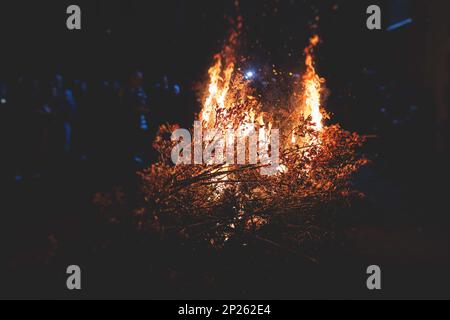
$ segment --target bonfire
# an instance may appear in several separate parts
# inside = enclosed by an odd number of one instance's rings
[[[269,176],[261,174],[262,163],[238,164],[231,162],[184,165],[174,165],[171,159],[171,153],[176,142],[169,138],[178,125],[162,125],[153,145],[159,154],[159,161],[140,173],[144,203],[135,213],[135,220],[139,229],[165,234],[171,234],[186,240],[203,242],[220,249],[230,242],[246,245],[253,240],[264,241],[272,245],[296,248],[308,240],[319,239],[331,231],[319,225],[320,216],[327,208],[348,203],[351,198],[359,193],[351,189],[352,176],[368,161],[357,152],[364,142],[364,137],[345,131],[338,125],[327,126],[325,122],[328,117],[324,108],[325,80],[316,73],[314,50],[320,43],[320,38],[316,35],[311,38],[304,52],[305,71],[293,93],[290,105],[270,112],[264,112],[264,104],[241,71],[236,51],[242,22],[238,22],[221,52],[214,56],[213,64],[208,72],[209,78],[201,97],[203,102],[197,118],[203,130],[216,129],[220,131],[235,130],[249,137],[254,130],[280,128],[280,163],[276,173]],[[194,137],[192,143],[204,149],[205,144]],[[266,143],[271,140],[269,135],[260,138],[259,144]],[[235,141],[226,141],[233,146]]]

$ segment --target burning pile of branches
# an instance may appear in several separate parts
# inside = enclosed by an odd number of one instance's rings
[[[170,140],[161,140],[156,144],[161,154],[161,161],[141,173],[146,204],[145,213],[140,211],[139,220],[140,226],[160,231],[175,231],[184,237],[205,240],[216,246],[222,245],[234,236],[243,237],[254,236],[272,223],[292,228],[296,236],[303,237],[314,225],[315,215],[328,205],[346,201],[357,193],[351,191],[350,184],[351,176],[362,166],[366,164],[366,159],[358,157],[356,151],[363,143],[363,139],[357,135],[346,132],[338,126],[326,127],[320,134],[308,129],[313,123],[304,121],[302,125],[297,127],[297,137],[319,142],[301,146],[296,145],[283,151],[281,158],[282,165],[279,174],[271,176],[260,175],[261,165],[172,165],[170,158],[170,151],[172,147]],[[160,133],[169,133],[172,128],[163,127]]]
[[[136,216],[138,227],[163,233],[171,233],[183,238],[205,241],[217,248],[231,241],[245,243],[254,239],[262,239],[275,245],[286,240],[294,246],[323,235],[318,222],[320,213],[332,204],[343,203],[356,194],[350,186],[352,175],[368,162],[357,153],[365,139],[357,134],[347,132],[337,125],[327,126],[323,122],[327,116],[322,107],[325,81],[316,73],[313,56],[314,47],[320,42],[319,37],[313,37],[305,51],[306,70],[296,91],[293,95],[292,106],[269,113],[263,111],[263,105],[247,80],[240,74],[234,48],[237,41],[237,33],[233,33],[222,53],[215,56],[214,64],[209,71],[210,80],[203,97],[203,106],[198,118],[203,130],[214,129],[224,132],[229,129],[238,131],[245,137],[250,137],[250,133],[263,129],[280,128],[280,157],[276,173],[268,176],[261,174],[262,163],[238,164],[226,161],[215,163],[174,165],[170,155],[177,142],[170,139],[171,134],[178,126],[165,125],[161,127],[154,145],[160,156],[159,161],[141,173],[145,204]],[[194,136],[192,147],[197,143]],[[201,148],[206,146],[200,142]]]

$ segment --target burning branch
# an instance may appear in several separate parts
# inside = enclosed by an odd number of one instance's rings
[[[235,49],[239,32],[233,31],[222,53],[215,56],[213,65],[209,70],[210,81],[206,88],[199,120],[203,129],[217,129],[223,132],[230,129],[240,131],[245,136],[260,128],[280,127],[286,133],[280,137],[283,148],[277,174],[266,176],[260,173],[261,164],[236,165],[230,164],[174,165],[171,160],[171,152],[176,142],[167,138],[178,126],[161,126],[154,145],[160,156],[159,161],[140,174],[142,180],[144,204],[136,217],[139,227],[164,233],[173,233],[184,238],[206,241],[216,247],[221,247],[229,241],[240,241],[244,243],[250,239],[263,239],[267,242],[276,243],[270,236],[297,245],[322,237],[324,232],[316,221],[317,216],[328,206],[337,203],[344,203],[355,194],[350,187],[352,175],[368,162],[357,153],[364,142],[364,138],[341,129],[338,125],[324,126],[322,108],[325,80],[318,75],[314,66],[313,49],[319,44],[319,36],[312,37],[305,51],[306,71],[302,78],[300,93],[294,93],[294,106],[287,112],[293,116],[286,122],[274,121],[283,117],[277,114],[268,114],[262,111],[262,107],[249,83],[236,69]],[[287,110],[280,110],[281,115]]]

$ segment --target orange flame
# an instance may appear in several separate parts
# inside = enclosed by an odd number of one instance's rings
[[[248,81],[244,79],[237,67],[236,50],[239,34],[239,29],[232,32],[222,52],[214,57],[214,63],[208,72],[209,76],[209,83],[204,97],[202,109],[199,116],[204,129],[216,128],[223,131],[230,129],[240,131],[244,136],[248,136],[258,128],[272,128],[273,124],[268,117],[262,110],[262,104],[252,95],[253,91]],[[309,45],[304,49],[306,70],[301,80],[301,87],[300,100],[296,102],[297,107],[295,111],[298,117],[311,118],[314,130],[318,132],[323,131],[323,122],[324,116],[321,111],[324,86],[325,80],[318,75],[315,69],[313,51],[320,41],[319,36],[315,35],[310,40]],[[297,143],[295,128],[293,131],[291,144]],[[318,141],[300,141],[309,143]],[[271,139],[269,134],[266,139]]]
[[[313,55],[313,50],[315,46],[317,46],[320,41],[319,36],[315,35],[310,40],[310,44],[304,51],[306,56],[305,63],[307,68],[305,73],[302,78],[302,87],[303,91],[301,104],[302,102],[303,112],[305,117],[311,117],[315,131],[323,131],[323,115],[321,111],[321,98],[323,90],[323,84],[325,83],[325,79],[320,77],[317,73],[315,69]]]
[[[253,95],[253,90],[250,85],[249,81],[245,80],[236,67],[236,50],[238,43],[238,39],[242,25],[238,20],[237,28],[232,31],[228,40],[222,52],[214,57],[215,62],[208,72],[209,76],[209,82],[200,114],[200,119],[204,129],[215,128],[223,130],[232,129],[241,132],[244,136],[248,136],[258,126],[260,127],[265,125],[263,113],[261,111],[261,105]]]
[[[300,99],[295,102],[297,107],[294,111],[294,118],[298,120],[301,115],[306,119],[310,117],[313,124],[313,129],[317,132],[321,132],[323,129],[323,122],[324,116],[321,111],[322,95],[324,88],[325,79],[320,77],[317,73],[314,64],[313,49],[319,44],[320,40],[319,36],[317,35],[310,38],[309,45],[304,49],[306,70],[302,77]],[[291,143],[294,144],[298,143],[295,129],[293,129],[292,134]],[[301,143],[310,142],[312,141],[301,141]]]
[[[223,72],[222,68],[222,59],[221,55],[215,55],[215,64],[209,70],[210,82],[208,88],[208,94],[203,105],[203,109],[200,115],[200,119],[206,128],[214,128],[216,124],[217,112],[220,110],[224,111],[228,109],[226,103],[232,75],[234,70],[234,63],[230,63]]]

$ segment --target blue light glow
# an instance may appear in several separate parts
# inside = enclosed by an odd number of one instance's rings
[[[250,70],[245,73],[245,78],[246,80],[250,80],[254,79],[256,74],[255,73],[254,71]]]
[[[400,28],[404,26],[412,23],[413,21],[413,19],[411,18],[409,18],[394,24],[390,26],[385,30],[389,31],[393,31]]]
[[[145,115],[141,115],[140,120],[140,129],[144,131],[147,131],[149,129],[147,121],[145,117]]]

